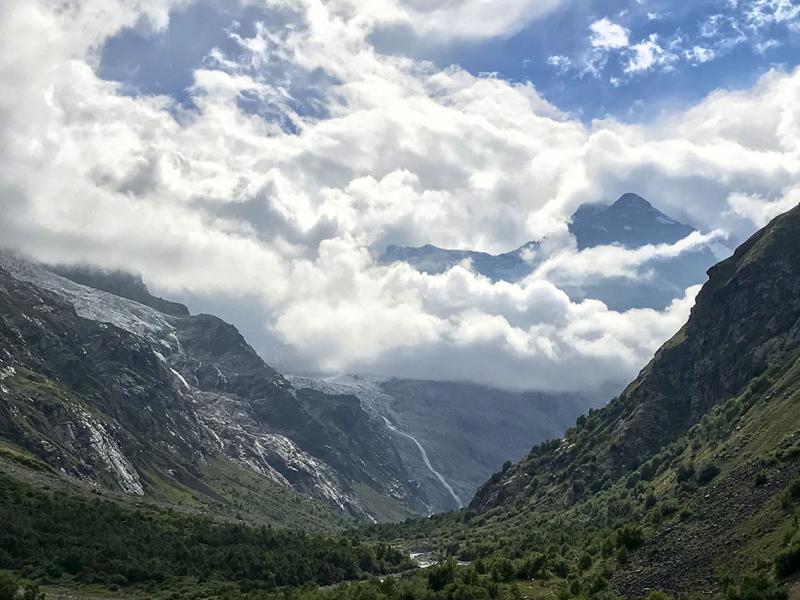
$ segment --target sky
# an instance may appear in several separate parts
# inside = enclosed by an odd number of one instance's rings
[[[0,244],[40,260],[139,271],[154,291],[233,321],[270,364],[287,371],[364,373],[471,381],[515,389],[586,392],[610,381],[628,382],[687,318],[698,287],[690,288],[665,310],[611,311],[599,301],[572,302],[561,288],[612,276],[637,281],[649,256],[675,254],[712,239],[734,247],[776,215],[800,203],[800,2],[792,0],[630,0],[76,0],[68,2],[0,0]],[[612,201],[625,192],[638,192],[666,214],[697,227],[699,236],[672,247],[578,249],[566,226],[570,216],[583,202]],[[506,252],[532,240],[540,241],[544,265],[519,283],[491,282],[461,265],[441,275],[425,275],[403,264],[384,265],[376,259],[390,243]]]

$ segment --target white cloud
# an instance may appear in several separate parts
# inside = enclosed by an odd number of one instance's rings
[[[756,194],[749,195],[740,193],[733,193],[727,198],[731,213],[749,219],[761,227],[765,226],[770,220],[800,204],[800,187],[794,186],[784,190],[777,199],[771,200]]]
[[[608,20],[608,18],[604,18],[591,24],[590,29],[592,33],[590,39],[591,45],[596,48],[609,49],[617,49],[629,46],[629,31],[623,27]]]
[[[785,36],[790,38],[800,30],[800,4],[795,0],[736,0],[715,3],[716,13],[703,15],[696,24],[690,21],[677,22],[674,13],[647,12],[632,10],[619,13],[635,32],[642,30],[649,32],[637,40],[629,30],[605,18],[592,24],[587,47],[575,56],[563,57],[581,65],[581,73],[610,79],[621,85],[636,78],[675,69],[686,64],[696,66],[728,55],[738,48],[748,48],[753,54],[766,55],[772,50],[783,45]],[[663,21],[665,25],[659,26],[659,34],[653,33],[652,21]],[[663,30],[671,22],[675,22],[675,27],[670,34]]]
[[[658,34],[652,34],[648,39],[630,47],[632,53],[628,63],[624,70],[627,73],[637,73],[646,71],[656,68],[669,69],[674,62],[678,60],[678,55],[673,52],[668,48],[662,47],[658,42]]]
[[[568,57],[561,55],[554,55],[547,58],[547,63],[556,68],[559,73],[562,74],[567,72],[571,66],[572,62]]]
[[[532,86],[473,76],[455,67],[440,71],[429,64],[376,53],[368,42],[376,9],[353,3],[302,0],[303,25],[277,35],[262,27],[235,58],[219,56],[196,74],[192,94],[198,113],[182,113],[168,98],[128,96],[95,75],[96,53],[105,38],[147,14],[157,28],[166,26],[169,4],[86,1],[62,13],[34,1],[10,5],[0,24],[0,199],[0,239],[45,260],[89,260],[106,266],[134,268],[166,294],[182,292],[243,302],[266,323],[267,334],[290,366],[474,379],[486,383],[545,389],[586,389],[606,380],[629,380],[687,316],[696,289],[662,313],[650,310],[615,313],[596,301],[573,303],[560,288],[561,277],[588,281],[613,265],[631,278],[648,253],[678,251],[671,247],[631,252],[615,248],[576,254],[565,220],[579,204],[635,191],[657,202],[662,210],[709,230],[722,229],[740,240],[771,214],[800,200],[793,189],[800,174],[800,124],[795,105],[800,91],[800,73],[769,73],[751,91],[715,93],[696,107],[648,125],[626,125],[610,120],[585,125],[566,116],[542,99]],[[404,265],[378,265],[372,257],[390,243],[475,248],[499,253],[541,237],[551,266],[570,256],[571,269],[543,271],[519,284],[493,283],[460,267],[438,277],[421,274]],[[334,82],[320,90],[329,118],[315,120],[290,111],[282,84],[258,73],[274,52],[295,73],[322,71]],[[236,104],[244,90],[287,112],[300,133],[294,136]]]
[[[516,33],[533,20],[545,16],[567,2],[563,0],[494,0],[490,3],[483,0],[457,0],[444,3],[434,0],[407,0],[403,2],[408,8],[410,21],[415,29],[422,34],[431,34],[441,38],[485,38]]]
[[[700,46],[694,46],[691,50],[686,52],[686,58],[691,61],[700,64],[714,60],[715,56],[713,49]]]
[[[544,280],[559,286],[579,285],[596,282],[606,278],[625,278],[638,281],[642,276],[638,269],[654,259],[662,259],[675,257],[685,252],[695,250],[715,242],[724,237],[724,233],[718,230],[707,234],[694,233],[674,244],[654,245],[647,245],[634,250],[629,250],[621,246],[604,246],[586,249],[578,252],[573,248],[567,248],[553,254],[539,266],[529,278],[537,280]]]

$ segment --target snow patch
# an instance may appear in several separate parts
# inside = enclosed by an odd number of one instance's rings
[[[134,301],[81,285],[55,274],[41,266],[12,256],[6,253],[0,252],[0,264],[10,272],[17,279],[31,283],[54,293],[73,305],[76,312],[81,317],[103,323],[110,323],[122,329],[152,340],[160,337],[174,329],[173,324],[177,319]]]
[[[191,389],[191,388],[183,376],[179,373],[173,368],[170,367],[170,371],[174,374],[187,389]]]
[[[87,411],[81,411],[78,415],[81,424],[89,431],[89,443],[97,456],[108,468],[124,492],[128,493],[143,496],[144,492],[138,473],[119,447],[104,425],[98,422]]]

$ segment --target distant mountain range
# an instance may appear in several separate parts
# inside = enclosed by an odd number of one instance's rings
[[[512,392],[464,382],[442,382],[356,375],[316,378],[289,376],[289,380],[298,388],[308,387],[331,394],[351,394],[359,398],[368,412],[387,424],[396,447],[413,478],[419,482],[437,512],[459,508],[469,502],[478,487],[507,460],[516,460],[529,451],[533,440],[542,441],[560,436],[579,414],[600,406],[618,392],[621,386],[609,385],[592,393],[583,394],[528,392]]]
[[[185,306],[153,296],[138,276],[68,266],[46,267],[3,254],[0,258],[4,315],[0,336],[7,354],[0,364],[7,372],[0,391],[0,438],[72,476],[129,493],[161,498],[180,497],[197,504],[232,502],[225,494],[254,474],[274,488],[275,484],[322,502],[359,519],[390,520],[455,509],[468,502],[479,485],[508,460],[518,460],[537,442],[560,436],[579,414],[602,405],[617,391],[613,386],[584,394],[513,393],[471,384],[356,376],[317,379],[282,375],[265,364],[234,327],[210,315],[191,315]],[[646,243],[675,243],[695,230],[662,214],[641,198],[629,193],[610,206],[586,205],[577,210],[570,226],[580,249],[615,243],[634,248]],[[714,254],[705,248],[653,266],[658,275],[641,282],[606,281],[586,290],[570,290],[571,296],[601,297],[612,307],[665,305],[687,286],[702,280]],[[426,272],[439,273],[468,258],[472,268],[493,280],[517,281],[533,270],[538,242],[531,242],[513,252],[498,255],[433,248],[389,248],[382,261],[403,260]],[[262,499],[244,508],[264,505]]]
[[[565,286],[564,290],[574,302],[588,298],[601,300],[612,310],[624,311],[633,308],[652,308],[661,311],[690,286],[703,283],[706,279],[706,272],[726,250],[705,245],[669,258],[653,258],[640,267],[642,276],[636,280],[615,277],[585,286]],[[616,244],[633,250],[647,245],[674,244],[696,231],[693,227],[679,222],[659,211],[639,195],[628,193],[610,205],[596,203],[583,205],[572,216],[569,229],[576,239],[578,250]],[[418,248],[390,245],[379,259],[382,263],[405,262],[422,272],[438,275],[469,259],[470,269],[494,281],[517,282],[531,274],[544,258],[536,252],[540,247],[539,241],[532,241],[513,251],[498,255],[462,250],[450,250],[428,245]]]

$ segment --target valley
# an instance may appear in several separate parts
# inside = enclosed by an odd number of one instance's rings
[[[0,0],[0,600],[800,600],[800,0]]]
[[[264,364],[233,327],[209,315],[169,314],[63,277],[39,265],[4,255],[2,271],[4,357],[0,385],[2,406],[0,563],[20,577],[82,594],[124,592],[135,597],[337,600],[374,599],[650,598],[709,596],[735,600],[781,600],[800,577],[800,242],[799,208],[777,218],[712,269],[687,323],[621,393],[604,406],[592,406],[586,399],[496,391],[473,385],[361,376],[284,377]],[[465,474],[498,463],[493,457],[456,472],[455,461],[470,463],[455,434],[464,435],[473,449],[495,447],[504,431],[506,458],[470,497]],[[424,569],[416,568],[408,553],[426,550],[436,559]],[[577,411],[563,437],[549,433]],[[525,451],[522,440],[533,431],[542,441]],[[512,412],[487,411],[501,403]]]

